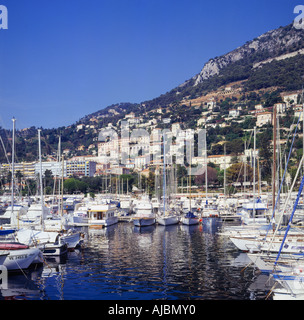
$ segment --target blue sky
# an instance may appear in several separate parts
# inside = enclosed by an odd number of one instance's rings
[[[47,128],[66,126],[78,121],[81,117],[116,103],[125,102],[139,103],[156,97],[170,90],[198,73],[209,59],[226,53],[269,30],[290,24],[296,16],[293,12],[295,6],[303,3],[291,0],[257,0],[251,1],[233,0],[107,0],[25,0],[20,1],[0,0],[0,4],[8,8],[8,30],[0,30],[0,127],[12,128],[12,116],[17,119],[16,125],[19,129],[32,126]]]

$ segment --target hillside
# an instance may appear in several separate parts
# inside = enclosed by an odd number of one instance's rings
[[[300,89],[303,83],[302,74],[304,39],[304,31],[295,29],[290,23],[290,25],[273,30],[266,33],[236,49],[222,56],[210,59],[202,68],[201,72],[171,91],[157,98],[150,101],[144,101],[148,106],[155,107],[162,104],[166,105],[181,101],[187,97],[196,98],[207,94],[233,82],[244,81],[240,86],[243,92],[269,88],[275,86],[283,91]]]
[[[222,56],[210,60],[203,68],[199,74],[192,78],[195,86],[209,79],[215,75],[219,75],[223,69],[235,63],[251,69],[255,68],[257,63],[276,57],[293,52],[296,52],[303,47],[304,43],[303,36],[303,30],[297,30],[291,25],[270,31],[253,40],[248,42],[244,45]]]
[[[201,71],[190,79],[172,90],[153,99],[136,104],[128,103],[117,103],[83,117],[78,122],[67,127],[42,130],[42,150],[45,155],[56,154],[59,133],[62,137],[62,150],[69,150],[67,156],[87,154],[93,154],[97,150],[96,145],[98,130],[111,123],[115,125],[128,114],[132,112],[137,116],[141,116],[145,122],[154,119],[171,118],[171,123],[180,122],[183,128],[196,127],[198,118],[201,114],[208,99],[213,98],[218,102],[217,107],[221,114],[216,121],[221,121],[220,117],[228,114],[228,110],[237,104],[253,108],[255,104],[264,103],[268,106],[279,100],[278,96],[280,92],[286,92],[301,89],[303,85],[304,63],[304,31],[295,29],[291,24],[268,32],[248,42],[242,46],[222,56],[210,59],[203,67]],[[17,131],[17,161],[32,161],[38,159],[37,140],[37,131],[35,127]],[[10,144],[11,131],[1,129],[0,134],[3,140],[5,148],[8,153],[11,149]],[[208,129],[209,142],[218,140],[213,131]],[[5,154],[0,152],[0,162],[6,162]],[[156,110],[160,107],[164,110],[160,115]],[[164,127],[163,123],[159,121],[158,127]]]

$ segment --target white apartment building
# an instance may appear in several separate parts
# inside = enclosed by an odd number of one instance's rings
[[[27,162],[23,162],[21,163],[15,163],[14,167],[15,173],[20,172],[24,178],[33,179],[35,179],[35,166],[36,162],[32,162],[26,163]],[[4,163],[6,164],[0,164],[0,176],[7,176],[8,172],[11,171],[11,164],[10,164]]]
[[[232,109],[230,110],[229,111],[229,117],[233,117],[234,118],[239,116],[240,115],[240,111],[236,109]]]
[[[206,117],[201,117],[201,118],[197,120],[197,126],[199,126],[206,123]]]
[[[300,117],[299,121],[303,121],[303,110],[302,106],[296,106],[298,107],[294,108],[294,116],[296,117]]]
[[[219,165],[221,170],[226,169],[231,165],[231,161],[233,157],[232,155],[210,155],[212,156],[208,156],[208,163],[211,162],[215,164],[215,165]]]
[[[178,132],[179,130],[180,132],[181,128],[180,123],[174,123],[171,125],[171,129],[173,136],[176,136]]]
[[[290,106],[290,102],[292,102],[292,100],[295,105],[297,102],[298,94],[300,93],[293,93],[288,95],[283,96],[283,101]]]
[[[279,103],[275,104],[277,112],[277,114],[284,114],[286,111],[286,104],[284,103]]]
[[[44,175],[46,170],[50,170],[52,172],[52,176],[55,177],[61,177],[62,175],[62,169],[63,171],[64,177],[67,177],[67,170],[66,172],[67,166],[67,161],[64,161],[64,163],[55,161],[51,161],[49,162],[42,162],[42,172],[44,177]],[[35,163],[35,175],[38,175],[40,172],[40,165],[39,163]]]
[[[207,106],[208,110],[212,111],[216,106],[216,101],[212,100],[211,100],[207,102]]]
[[[135,169],[139,169],[142,170],[148,167],[149,164],[150,166],[150,155],[148,154],[149,155],[144,155],[135,157],[134,160],[134,165]]]
[[[66,161],[66,175],[69,176],[77,175],[80,176],[90,176],[90,177],[94,176],[94,175],[96,171],[96,162],[91,161],[87,160],[83,160],[85,161]]]
[[[261,104],[257,104],[259,105],[255,105],[255,110],[259,111],[263,111],[264,110],[264,106]]]
[[[256,115],[257,119],[256,124],[257,127],[260,127],[268,123],[272,123],[272,112],[263,112],[261,113],[257,113]]]

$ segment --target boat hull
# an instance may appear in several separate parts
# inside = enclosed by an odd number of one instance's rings
[[[266,217],[258,218],[254,218],[242,217],[241,220],[244,224],[248,225],[255,224],[259,224],[264,225],[268,223],[268,219]]]
[[[101,228],[110,226],[115,224],[118,223],[118,217],[116,216],[114,217],[108,218],[100,220],[90,220],[88,221],[89,227],[94,228]]]
[[[42,249],[43,255],[46,256],[60,256],[66,254],[68,249],[67,246],[67,244],[57,244],[59,245],[53,244],[45,244]]]
[[[158,217],[157,219],[157,223],[161,225],[171,225],[178,224],[180,220],[178,216],[164,216],[162,217]]]
[[[149,226],[154,224],[156,223],[156,219],[154,218],[134,218],[133,222],[134,226],[139,227]]]
[[[81,236],[80,232],[64,235],[60,238],[61,242],[67,245],[68,250],[72,250],[75,249],[76,246],[78,246],[81,240]]]
[[[181,220],[182,224],[187,225],[195,225],[199,224],[199,218],[197,217],[193,218],[183,217]]]
[[[299,274],[286,273],[274,273],[273,275],[274,279],[282,285],[291,295],[296,295],[294,296],[300,295],[303,299],[304,285],[304,279],[303,275]]]
[[[246,252],[256,252],[265,251],[277,253],[280,249],[281,245],[281,240],[273,241],[264,241],[260,238],[252,236],[244,237],[230,236],[229,238],[239,250]],[[282,253],[299,254],[303,254],[303,250],[302,239],[297,243],[296,239],[292,241],[287,241],[284,246],[281,250]]]
[[[9,271],[19,271],[22,269],[28,269],[32,263],[37,261],[37,257],[39,259],[41,252],[38,248],[28,248],[30,249],[11,250],[4,260],[3,264],[7,269]]]
[[[211,210],[207,211],[203,211],[202,216],[204,218],[219,218],[220,216],[219,212],[215,210]]]
[[[230,239],[237,248],[242,251],[247,252],[258,252],[261,250],[260,245],[260,244],[256,239],[256,237],[250,237],[246,238],[238,237],[230,237]]]
[[[0,255],[0,266],[3,265],[3,264],[5,260],[8,255],[9,254],[5,252],[1,252]]]

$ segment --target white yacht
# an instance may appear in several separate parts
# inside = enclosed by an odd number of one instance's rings
[[[160,208],[162,204],[161,204],[160,200],[156,197],[155,197],[151,199],[152,206],[154,211],[158,211]]]
[[[152,225],[156,223],[156,217],[154,213],[153,212],[153,207],[151,202],[148,197],[142,197],[142,198],[136,201],[135,204],[135,215],[133,218],[133,222],[135,226],[139,227]]]
[[[88,219],[88,223],[89,227],[105,227],[118,223],[117,209],[117,205],[116,204],[106,200],[103,203],[91,205],[90,209],[88,211],[89,218]]]
[[[0,259],[1,265],[6,267],[8,271],[20,271],[29,268],[31,264],[36,263],[43,263],[41,251],[37,248],[31,248],[27,245],[19,242],[14,238],[15,230],[0,230]]]
[[[201,209],[202,213],[201,214],[203,218],[216,218],[220,217],[220,214],[217,206],[213,204],[205,204]]]
[[[19,241],[29,246],[38,246],[42,251],[44,255],[60,255],[66,253],[67,250],[73,250],[80,242],[81,238],[81,234],[78,232],[74,232],[71,230],[66,233],[60,232],[54,232],[38,230],[30,229],[24,228],[26,229],[21,229],[16,232],[16,236]]]
[[[196,201],[192,200],[191,199],[186,197],[182,197],[180,200],[184,213],[186,213],[192,210],[196,211],[197,209],[197,205]]]
[[[30,226],[37,225],[41,224],[41,218],[46,219],[47,216],[50,215],[50,208],[43,206],[43,216],[42,213],[42,208],[41,204],[32,204],[29,208],[28,210],[19,220],[22,226],[28,225]]]
[[[157,223],[161,225],[171,225],[178,224],[180,221],[180,217],[173,211],[167,211],[164,213],[162,212],[157,218]]]
[[[133,199],[132,197],[128,195],[124,195],[124,196],[120,198],[120,208],[123,215],[128,215],[132,213],[133,213],[134,206]]]
[[[195,225],[199,224],[200,220],[201,219],[192,212],[190,210],[188,213],[181,218],[181,223],[185,225]]]
[[[78,203],[75,207],[75,211],[69,217],[68,224],[74,226],[84,226],[88,225],[89,216],[88,214],[89,206],[87,205],[82,203]]]
[[[27,208],[21,205],[15,204],[14,204],[12,209],[12,206],[8,206],[5,211],[3,215],[0,216],[1,221],[2,219],[2,223],[6,223],[5,222],[12,227],[17,227],[19,219],[26,216],[27,210]]]
[[[249,225],[250,224],[267,224],[268,221],[267,216],[268,209],[266,204],[259,200],[255,202],[256,203],[250,202],[244,204],[240,212],[236,214],[240,215],[241,221],[245,224]]]

